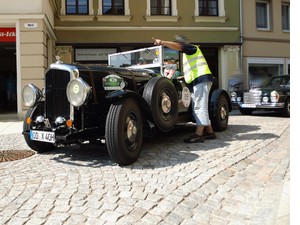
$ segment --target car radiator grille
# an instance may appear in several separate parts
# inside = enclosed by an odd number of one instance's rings
[[[261,92],[259,91],[255,91],[257,92],[245,92],[244,95],[243,100],[244,98],[244,103],[247,104],[260,104],[261,100]]]
[[[68,101],[66,93],[66,89],[67,85],[70,80],[70,74],[68,71],[52,69],[47,72],[47,73],[45,77],[45,107],[46,117],[50,119],[50,121],[52,121],[59,116],[62,116],[66,118],[70,118],[70,104]]]

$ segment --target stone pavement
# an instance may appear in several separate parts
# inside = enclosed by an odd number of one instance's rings
[[[131,166],[120,167],[111,161],[103,146],[80,147],[76,146],[61,148],[49,153],[39,154],[20,160],[0,163],[0,224],[14,225],[19,224],[33,225],[44,224],[48,225],[63,224],[69,225],[74,224],[148,224],[213,225],[225,224],[234,225],[285,225],[290,224],[289,218],[290,148],[290,119],[271,114],[259,114],[245,116],[232,112],[227,130],[217,134],[218,140],[206,140],[205,143],[185,144],[182,139],[194,131],[194,127],[182,127],[153,139],[145,140],[139,160]],[[21,134],[22,122],[0,122],[0,150],[21,150],[28,149]]]

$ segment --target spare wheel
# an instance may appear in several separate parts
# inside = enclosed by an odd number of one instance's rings
[[[167,132],[174,128],[177,121],[178,113],[178,98],[175,86],[173,84],[168,78],[162,77],[156,77],[148,81],[146,85],[143,93],[143,97],[146,101],[150,107],[154,122],[159,129],[164,132]]]

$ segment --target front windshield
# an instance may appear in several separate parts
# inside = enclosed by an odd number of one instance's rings
[[[153,67],[153,65],[157,66],[157,64],[161,64],[162,60],[161,56],[162,52],[161,47],[148,47],[150,48],[145,48],[141,49],[118,53],[109,55],[109,65],[116,67],[130,67],[145,68],[149,68]]]
[[[285,76],[281,77],[276,77],[271,80],[267,86],[268,87],[280,87],[289,86],[290,84],[290,77],[288,76]]]

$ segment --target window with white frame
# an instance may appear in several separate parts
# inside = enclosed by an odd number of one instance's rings
[[[282,9],[282,30],[285,31],[290,31],[290,5],[287,3],[283,3],[281,7]]]
[[[228,18],[225,15],[225,11],[224,0],[195,0],[195,5],[194,18],[195,22],[202,22],[200,23],[207,22],[216,22],[225,23]]]
[[[160,16],[170,20],[171,19],[167,17],[176,17],[178,16],[177,7],[177,0],[147,0],[146,20],[149,21],[153,21],[150,17]],[[178,20],[176,19],[174,19],[174,22]],[[163,21],[162,17],[161,20]]]
[[[98,15],[102,16],[106,16],[106,15],[111,17],[114,16],[129,16],[130,14],[129,4],[129,0],[98,0]]]
[[[73,17],[78,15],[82,17],[86,16],[92,16],[94,15],[93,4],[93,0],[61,0],[61,4],[60,15],[61,19],[65,20],[69,20],[66,18],[71,17]]]
[[[124,15],[125,11],[124,6],[124,0],[102,0],[102,15]]]
[[[89,4],[88,0],[66,0],[65,4],[66,11],[66,15],[88,15],[89,11]]]
[[[257,29],[264,30],[270,30],[270,2],[268,1],[256,1],[256,25]]]
[[[218,0],[198,0],[199,14],[199,16],[218,16]]]
[[[172,15],[171,6],[171,0],[151,0],[151,15]]]

